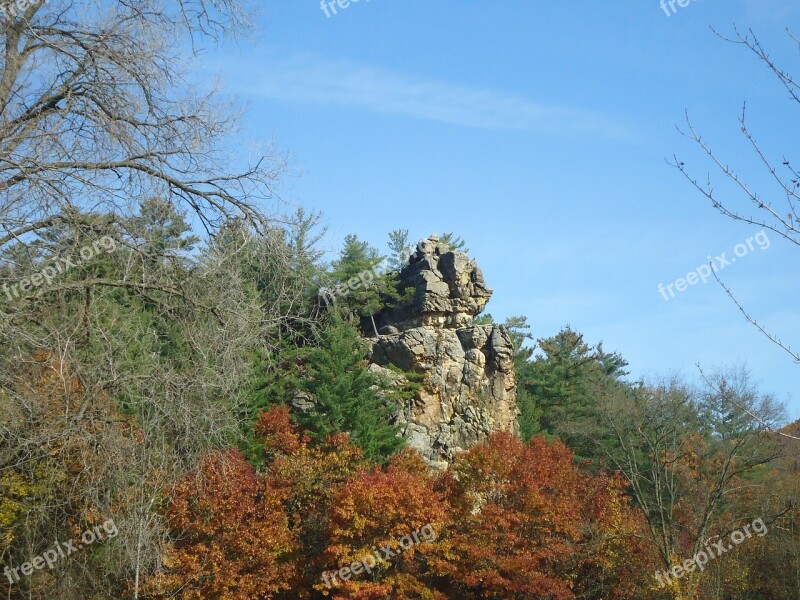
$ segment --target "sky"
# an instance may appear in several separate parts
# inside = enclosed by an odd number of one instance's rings
[[[721,269],[717,274],[750,313],[784,341],[800,350],[800,316],[797,310],[799,248],[770,232],[725,218],[668,162],[675,155],[701,183],[710,180],[723,201],[749,215],[757,212],[681,131],[687,118],[723,161],[779,212],[787,204],[741,133],[739,119],[746,102],[748,127],[770,158],[779,164],[795,152],[800,110],[775,78],[747,49],[720,38],[751,29],[775,60],[790,71],[800,72],[800,51],[785,29],[800,32],[800,5],[794,0],[694,0],[664,10],[657,0],[512,0],[488,2],[457,0],[368,0],[322,9],[318,0],[265,0],[255,35],[206,54],[196,67],[198,80],[218,79],[222,91],[247,107],[237,140],[244,154],[270,143],[289,160],[278,191],[285,210],[298,206],[320,211],[329,230],[322,246],[333,260],[345,235],[352,233],[385,251],[388,231],[407,228],[415,241],[450,230],[464,238],[494,294],[487,309],[498,321],[512,315],[527,315],[535,337],[553,336],[566,324],[628,359],[632,378],[652,379],[677,373],[696,380],[699,370],[745,364],[762,389],[788,405],[788,418],[800,419],[800,366],[747,322],[717,282],[699,280],[709,256]]]

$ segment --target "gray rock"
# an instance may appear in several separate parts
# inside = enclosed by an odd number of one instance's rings
[[[429,464],[436,468],[446,468],[458,453],[486,440],[493,431],[518,432],[515,377],[513,367],[513,343],[505,327],[494,325],[475,325],[474,319],[484,308],[492,294],[475,262],[462,252],[454,251],[433,236],[419,243],[400,274],[400,288],[413,287],[413,299],[406,305],[375,315],[381,335],[372,339],[371,361],[377,368],[392,365],[404,371],[424,374],[424,383],[410,402],[398,411],[394,421],[403,426],[408,446],[419,449]]]
[[[291,401],[291,405],[294,410],[301,412],[312,412],[315,408],[314,398],[308,393],[303,391],[297,391]]]

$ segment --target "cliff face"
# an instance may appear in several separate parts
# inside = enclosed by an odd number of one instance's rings
[[[507,330],[500,325],[476,325],[474,319],[482,311],[492,294],[475,262],[464,253],[452,250],[433,236],[419,244],[400,275],[401,288],[414,288],[413,300],[408,304],[377,315],[380,336],[371,339],[373,369],[390,373],[385,367],[391,364],[405,371],[420,373],[424,376],[423,385],[411,402],[403,408],[397,418],[408,437],[408,445],[421,451],[430,465],[445,469],[455,454],[485,440],[490,433],[496,431],[517,432],[516,382],[513,367],[513,345]]]

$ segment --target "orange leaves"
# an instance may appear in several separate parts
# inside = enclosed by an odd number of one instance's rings
[[[536,438],[528,445],[504,433],[462,455],[447,474],[432,474],[418,454],[407,449],[394,457],[385,468],[368,464],[344,434],[332,436],[316,447],[292,424],[287,410],[275,409],[259,418],[258,430],[273,457],[262,474],[256,473],[237,451],[207,458],[201,467],[202,477],[188,476],[177,486],[169,518],[175,541],[168,556],[169,571],[158,577],[156,589],[164,596],[173,591],[181,598],[311,598],[314,591],[335,599],[368,600],[383,598],[444,600],[448,598],[547,598],[558,600],[593,596],[586,591],[602,589],[605,598],[630,597],[638,593],[628,580],[625,587],[613,577],[631,562],[635,548],[624,537],[639,527],[615,478],[582,472],[565,446]]]
[[[615,533],[630,525],[630,511],[616,482],[606,477],[584,473],[574,464],[571,452],[560,442],[550,443],[536,436],[527,447],[519,440],[507,434],[495,434],[487,444],[476,447],[459,457],[450,474],[443,476],[441,483],[448,491],[450,503],[457,511],[448,535],[453,557],[437,562],[438,573],[459,584],[468,598],[495,597],[570,599],[575,596],[577,573],[603,557],[604,545],[595,543],[596,532]],[[607,565],[612,557],[605,556]]]
[[[255,427],[256,434],[264,440],[265,449],[269,452],[285,454],[293,454],[308,444],[308,435],[302,434],[292,422],[288,408],[281,406],[259,414]]]
[[[334,500],[330,516],[330,534],[333,541],[362,539],[376,542],[389,542],[404,535],[413,529],[431,524],[435,526],[445,522],[447,512],[443,497],[433,490],[430,475],[425,472],[425,466],[418,454],[407,451],[391,460],[385,471],[377,467],[361,470],[342,487]]]
[[[283,496],[255,473],[239,452],[233,450],[227,453],[208,456],[200,466],[200,474],[186,476],[176,487],[168,516],[172,531],[178,534],[166,558],[169,570],[151,582],[151,591],[157,597],[172,597],[180,590],[180,598],[215,598],[237,600],[258,600],[271,597],[278,591],[291,589],[295,577],[294,554],[299,544],[289,529],[287,517],[282,508]]]
[[[452,502],[459,512],[453,527],[452,547],[456,560],[440,563],[441,574],[461,582],[476,597],[510,593],[525,597],[545,596],[555,598],[571,598],[570,562],[580,537],[582,524],[581,485],[582,476],[573,464],[571,455],[561,443],[549,444],[537,437],[527,446],[512,435],[494,435],[487,444],[476,447],[459,458],[453,468],[453,481],[449,481]]]
[[[328,569],[335,569],[371,555],[377,557],[368,577],[356,578],[345,584],[335,598],[407,597],[437,597],[432,595],[413,595],[412,590],[427,590],[430,571],[427,565],[427,557],[436,553],[438,532],[449,525],[448,506],[444,497],[433,489],[433,480],[419,455],[410,451],[405,451],[392,459],[385,471],[378,467],[361,470],[340,488],[332,503],[329,517],[328,540],[329,544],[322,558]],[[375,596],[388,585],[397,595]],[[326,589],[318,584],[318,589]]]

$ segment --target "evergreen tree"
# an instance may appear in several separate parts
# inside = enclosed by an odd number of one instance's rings
[[[245,405],[245,412],[242,416],[242,435],[238,447],[252,464],[259,465],[263,462],[263,442],[256,434],[255,429],[259,413],[267,411],[273,407],[288,404],[297,392],[303,366],[311,348],[301,342],[286,338],[280,341],[275,349],[261,348],[253,354],[252,375]]]
[[[504,326],[508,329],[513,342],[515,371],[518,379],[517,398],[517,404],[520,414],[518,419],[521,437],[527,443],[535,434],[540,432],[541,411],[534,397],[524,385],[524,381],[528,380],[528,372],[534,349],[525,343],[534,338],[529,331],[530,327],[526,316],[513,316],[506,319]]]
[[[310,411],[298,413],[297,420],[310,431],[312,437],[320,440],[335,432],[348,432],[353,443],[361,448],[369,460],[382,461],[402,447],[404,443],[397,431],[389,422],[389,418],[396,410],[396,397],[388,383],[367,368],[365,344],[355,329],[338,319],[333,319],[330,324],[321,331],[317,346],[308,350],[301,369],[303,374],[295,382],[297,388],[309,392],[316,407]]]
[[[517,390],[517,405],[520,412],[518,419],[520,434],[521,437],[527,444],[533,436],[541,432],[541,425],[540,423],[542,412],[537,403],[535,397],[523,387],[519,386]]]
[[[128,219],[127,224],[127,232],[133,239],[137,247],[152,265],[166,259],[173,259],[177,256],[191,252],[199,240],[197,236],[190,234],[191,228],[187,222],[184,214],[180,213],[173,204],[159,197],[151,197],[142,201],[138,214]]]
[[[597,439],[605,437],[606,433],[598,423],[596,403],[598,399],[625,393],[628,385],[621,379],[628,373],[623,369],[628,364],[620,355],[603,351],[602,344],[592,347],[585,343],[582,335],[567,326],[554,337],[537,340],[541,353],[532,360],[526,359],[517,362],[518,382],[523,394],[520,424],[524,435],[535,433],[537,428],[533,420],[538,420],[538,429],[549,436],[560,437],[570,444],[579,457],[588,457],[593,455],[592,445],[586,442],[587,436]]]
[[[371,324],[372,331],[376,337],[378,333],[374,317],[380,311],[404,301],[412,294],[414,289],[398,290],[398,273],[380,273],[378,267],[384,258],[366,242],[360,241],[356,235],[348,235],[338,260],[334,262],[331,277],[335,284],[331,289],[327,290],[327,294],[345,315],[354,314]]]
[[[452,250],[457,251],[468,253],[469,249],[467,248],[463,239],[456,235],[452,232],[444,232],[440,238],[440,242],[445,244],[449,246]]]
[[[389,232],[389,241],[388,246],[391,252],[387,260],[388,267],[392,271],[400,271],[408,264],[408,260],[413,250],[411,245],[408,240],[408,229],[400,229]]]
[[[291,261],[291,268],[297,275],[299,280],[304,283],[306,295],[309,299],[316,295],[316,291],[319,287],[321,271],[320,264],[324,253],[316,247],[327,231],[327,227],[320,227],[321,216],[317,213],[306,213],[304,209],[298,207],[289,224],[287,244]]]
[[[523,368],[533,355],[534,349],[525,345],[527,341],[531,340],[534,338],[529,331],[530,327],[526,316],[513,316],[506,319],[502,326],[507,327],[513,343],[515,368]]]

